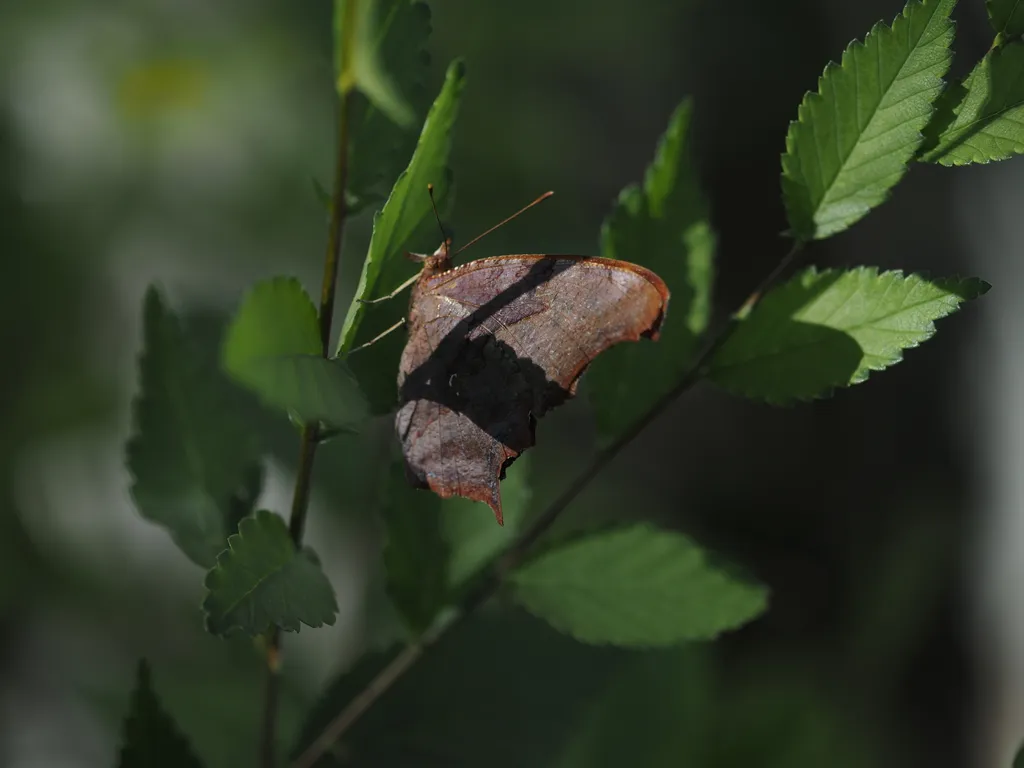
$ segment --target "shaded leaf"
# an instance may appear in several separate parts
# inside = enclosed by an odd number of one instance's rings
[[[348,206],[349,213],[383,201],[386,190],[377,190],[381,182],[391,185],[405,166],[415,147],[417,134],[412,123],[398,124],[362,94],[353,93],[350,111],[351,134],[347,193],[352,196]],[[378,24],[376,41],[380,62],[386,67],[392,81],[401,84],[414,121],[422,122],[429,100],[424,84],[430,58],[426,50],[431,29],[429,8],[425,3],[406,0],[381,0],[377,6]]]
[[[1003,160],[1024,151],[1024,43],[1017,41],[991,50],[957,87],[952,88],[939,100],[936,117],[926,132],[927,137],[921,156],[921,160],[952,166]]]
[[[438,612],[446,605],[449,596],[447,570],[448,564],[448,546],[441,534],[439,517],[442,500],[434,494],[412,487],[405,478],[404,461],[399,456],[388,465],[380,495],[382,518],[385,530],[384,564],[387,572],[387,592],[414,637],[429,628]]]
[[[731,667],[732,684],[717,697],[716,722],[708,737],[713,755],[710,764],[714,766],[756,766],[760,768],[807,768],[825,766],[832,768],[866,768],[883,764],[885,760],[872,746],[865,730],[842,704],[814,666],[808,663],[798,664],[784,658],[764,658]]]
[[[272,512],[261,510],[240,522],[239,533],[228,538],[229,549],[217,557],[217,565],[207,573],[205,583],[208,593],[203,604],[208,632],[224,635],[238,629],[254,637],[274,624],[288,631],[299,631],[301,623],[313,627],[334,624],[337,606],[333,590],[312,550],[297,552],[284,521]]]
[[[126,447],[126,464],[132,476],[131,495],[141,516],[168,529],[175,542],[191,560],[207,568],[213,565],[240,515],[249,513],[260,491],[260,470],[261,441],[249,422],[237,388],[216,368],[208,368],[200,349],[185,334],[177,317],[164,305],[156,288],[148,289],[144,304],[144,346],[139,360],[140,389],[133,402],[133,434]]]
[[[704,552],[684,535],[641,524],[611,531],[586,535],[543,553],[511,573],[507,581],[514,599],[532,613],[583,642],[648,647],[676,644],[688,640],[708,639],[756,618],[766,608],[767,592],[763,587],[746,583],[708,562]]]
[[[963,301],[975,298],[988,290],[988,284],[974,278],[929,281],[915,274],[905,277],[899,270],[880,273],[874,268],[863,267],[848,271],[818,271],[810,269],[767,294],[712,357],[708,376],[733,394],[779,403],[825,396],[834,388],[863,382],[872,371],[882,370],[900,361],[904,349],[917,346],[935,333],[933,321],[954,312]]]
[[[798,119],[790,124],[783,161],[782,188],[792,235],[801,240],[825,238],[852,225],[885,199],[889,190],[900,180],[921,142],[921,132],[934,111],[933,102],[942,90],[942,78],[950,65],[953,28],[949,15],[956,0],[912,0],[890,27],[878,22],[862,43],[855,40],[844,52],[841,65],[829,64],[819,80],[818,93],[808,93],[799,108]]]
[[[1024,744],[1018,750],[1015,756],[1013,761],[1012,768],[1024,768]]]
[[[595,699],[589,715],[572,737],[567,750],[554,764],[554,768],[617,768],[633,765],[649,768],[678,768],[682,766],[709,766],[712,742],[709,732],[714,725],[713,679],[708,659],[699,651],[703,646],[689,645],[684,647],[640,653],[619,668],[605,690]]]
[[[391,20],[386,13],[382,15],[377,0],[335,0],[334,12],[335,48],[337,84],[339,93],[347,93],[354,87],[358,88],[376,108],[400,125],[410,125],[414,119],[414,113],[403,97],[394,79],[386,68],[381,56],[381,44]],[[388,3],[388,12],[394,8],[394,4]]]
[[[1004,39],[1014,38],[1024,34],[1024,0],[987,0],[987,10],[990,21],[995,32]]]
[[[291,278],[276,278],[255,285],[244,300],[228,330],[223,350],[223,365],[230,374],[257,393],[269,404],[295,413],[304,421],[322,420],[335,425],[351,424],[363,418],[367,411],[366,403],[354,376],[343,361],[323,359],[316,309],[299,282]]]
[[[658,343],[618,345],[602,354],[587,373],[587,384],[602,437],[613,440],[677,382],[689,365],[699,337],[709,321],[715,238],[708,221],[707,205],[701,193],[692,160],[689,133],[691,108],[688,100],[677,108],[659,145],[652,165],[647,170],[643,186],[631,186],[624,189],[602,229],[602,256],[625,259],[650,268],[666,282],[672,294],[671,309],[663,325]]]
[[[386,285],[378,291],[377,281],[385,264],[399,256],[422,223],[433,216],[427,191],[427,183],[433,183],[439,200],[447,197],[450,173],[447,166],[451,142],[451,133],[460,100],[464,79],[464,66],[459,60],[449,67],[444,84],[427,117],[414,153],[405,171],[399,176],[383,209],[375,215],[371,240],[355,296],[364,300],[388,293],[396,285]],[[343,325],[337,353],[343,356],[353,345],[367,306],[354,300],[350,305]]]
[[[448,579],[450,587],[456,589],[465,584],[476,572],[514,540],[522,528],[532,498],[529,469],[531,456],[524,453],[507,470],[507,476],[501,483],[503,526],[496,525],[493,514],[485,504],[458,497],[444,500],[441,506],[441,522],[443,534],[450,548]]]
[[[136,686],[131,698],[128,714],[124,722],[122,743],[118,763],[118,768],[199,768],[202,764],[172,718],[164,711],[152,687],[151,672],[148,664],[143,658],[138,665]]]
[[[447,768],[517,768],[546,765],[587,711],[590,702],[627,655],[622,650],[581,646],[517,611],[508,615],[478,616],[452,630],[414,664],[375,705],[364,714],[336,748],[337,756],[327,754],[314,764],[319,768],[356,765],[371,768],[403,766],[435,766]],[[398,651],[363,656],[355,668],[337,678],[312,710],[292,755],[296,756],[350,700],[364,688]]]

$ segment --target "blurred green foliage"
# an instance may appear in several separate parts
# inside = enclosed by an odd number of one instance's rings
[[[4,694],[30,691],[58,706],[41,715],[26,708],[0,723],[0,763],[19,765],[60,758],[83,765],[110,764],[137,656],[153,660],[156,693],[209,767],[249,763],[259,715],[263,667],[251,642],[213,639],[200,632],[198,571],[131,512],[124,472],[98,472],[94,486],[81,479],[91,456],[111,451],[119,468],[128,400],[133,393],[143,291],[155,276],[215,367],[226,319],[244,286],[272,273],[296,273],[308,288],[317,284],[324,216],[308,178],[327,178],[332,144],[330,15],[328,7],[226,5],[207,9],[117,3],[85,12],[72,7],[0,10],[0,62],[12,75],[0,115],[0,217],[5,233],[0,310],[11,363],[0,383],[3,431],[0,435],[0,632]],[[583,499],[571,527],[591,527],[600,517],[654,517],[687,527],[750,565],[787,598],[767,623],[718,646],[643,653],[582,646],[511,610],[462,627],[381,702],[353,734],[352,753],[427,764],[550,764],[555,765],[676,764],[682,755],[697,766],[907,765],[931,750],[899,713],[934,704],[928,694],[895,692],[926,646],[941,646],[931,684],[948,693],[964,685],[956,640],[928,631],[950,620],[943,596],[872,614],[864,606],[918,602],[916,584],[940,583],[951,562],[963,478],[955,470],[897,498],[859,485],[904,541],[877,575],[877,516],[846,519],[843,493],[876,456],[853,454],[862,418],[855,401],[816,413],[835,436],[805,441],[797,415],[758,444],[758,427],[735,431],[716,408],[676,416]],[[608,3],[583,16],[569,4],[526,1],[513,7],[462,2],[435,4],[433,53],[443,62],[464,50],[471,75],[451,160],[463,194],[452,215],[458,229],[477,233],[540,189],[557,186],[555,201],[488,239],[487,251],[597,251],[599,227],[618,189],[638,177],[681,94],[697,92],[694,142],[724,240],[720,259],[741,275],[762,275],[778,256],[740,247],[735,219],[765,166],[773,184],[781,124],[769,110],[755,109],[761,94],[787,112],[826,58],[817,48],[821,10],[798,2],[787,8],[732,7],[729,26],[706,5],[650,2],[635,10]],[[309,536],[327,566],[381,546],[372,516],[390,424],[381,423],[322,445],[315,477],[316,511],[326,525]],[[401,632],[373,589],[355,598],[366,563],[355,562],[331,581],[352,589],[339,596],[341,634],[287,651],[281,730],[287,744],[332,669],[350,666],[370,637],[397,637]],[[585,404],[579,401],[542,428],[545,443],[511,469],[505,495],[517,481],[526,519],[586,461],[593,437]],[[286,417],[243,405],[271,449],[269,490],[288,488],[298,440]],[[299,743],[347,700],[383,656],[368,656],[327,690]],[[928,508],[952,521],[934,548],[912,546],[933,529],[907,512],[928,492],[948,501]],[[722,58],[735,59],[752,106],[741,127],[714,91],[728,91],[732,71]],[[444,530],[494,550],[466,519],[483,511],[467,503],[443,510]],[[751,241],[765,245],[784,222],[767,204],[745,224]],[[37,722],[67,732],[67,744],[31,744],[6,738]],[[969,713],[963,708],[938,737],[954,760]],[[345,254],[366,253],[371,224],[365,214],[349,229]],[[355,289],[361,258],[344,260],[341,307]],[[919,465],[931,466],[947,434],[923,438]],[[764,452],[785,456],[788,465],[766,485]],[[873,442],[898,441],[893,420],[879,416]],[[750,444],[753,452],[715,453],[715,439]],[[801,491],[774,504],[766,497],[789,482]],[[880,413],[903,413],[904,402],[895,396],[879,402]],[[759,68],[760,45],[771,45],[777,66]],[[442,68],[433,67],[423,93],[437,93]],[[854,643],[849,625],[878,627]],[[841,450],[848,466],[841,475],[830,458]],[[412,93],[408,100],[421,116],[426,101]],[[57,682],[42,673],[57,659]]]

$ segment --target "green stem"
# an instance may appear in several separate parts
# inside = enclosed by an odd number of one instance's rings
[[[334,308],[338,268],[347,212],[345,193],[347,187],[350,132],[350,89],[341,89],[340,94],[337,154],[319,311],[319,324],[322,355],[329,358],[330,339]],[[300,453],[289,521],[289,531],[296,548],[301,546],[308,509],[316,449],[320,441],[320,425],[316,422],[309,422],[302,427],[300,438]],[[267,678],[259,753],[261,768],[274,768],[276,761],[276,738],[280,677],[281,637],[279,628],[274,627],[269,634],[267,652]],[[351,1],[346,8],[346,23],[355,4]]]
[[[452,629],[470,617],[498,591],[507,575],[523,562],[532,546],[553,524],[578,495],[610,462],[677,399],[707,374],[707,367],[716,351],[722,346],[742,320],[793,264],[804,247],[803,241],[795,241],[789,252],[702,349],[678,383],[611,444],[601,451],[583,473],[516,539],[481,571],[474,587],[467,592],[452,616],[444,622],[436,625],[421,638],[403,648],[371,682],[335,716],[322,732],[292,764],[289,768],[309,768],[422,656],[424,652]]]

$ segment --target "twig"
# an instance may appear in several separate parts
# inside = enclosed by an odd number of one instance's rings
[[[582,474],[506,549],[492,560],[480,575],[475,588],[468,591],[449,620],[436,626],[418,641],[407,645],[374,679],[333,718],[320,734],[292,764],[289,768],[310,768],[415,662],[425,651],[453,628],[471,616],[497,592],[508,573],[521,564],[532,546],[553,524],[597,474],[680,396],[702,378],[713,355],[731,335],[738,323],[760,300],[794,262],[805,244],[798,239],[772,272],[762,281],[741,306],[706,344],[677,384],[663,396],[623,434],[601,451]]]
[[[350,128],[350,103],[349,90],[344,88],[340,92],[336,160],[328,233],[320,300],[319,325],[322,356],[328,358],[338,269],[347,211],[345,192],[347,187]],[[305,526],[312,483],[312,474],[316,450],[320,440],[320,427],[318,422],[308,422],[302,428],[300,438],[300,452],[289,521],[290,535],[297,548],[301,543]],[[274,768],[276,761],[276,735],[280,677],[281,638],[279,627],[274,627],[269,634],[267,652],[267,677],[259,752],[260,765],[264,768]],[[355,1],[346,5],[344,29],[352,29]],[[351,50],[351,45],[346,45],[344,49]]]

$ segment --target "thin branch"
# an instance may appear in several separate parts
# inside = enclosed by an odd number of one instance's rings
[[[319,757],[331,748],[386,691],[422,656],[425,651],[454,628],[470,617],[498,591],[508,573],[522,563],[531,548],[606,465],[610,462],[677,399],[703,377],[714,354],[730,336],[744,316],[751,310],[793,264],[805,244],[798,240],[770,274],[761,282],[740,307],[700,351],[677,384],[663,396],[623,434],[599,453],[583,473],[506,549],[492,560],[479,576],[476,585],[465,594],[454,615],[447,621],[437,625],[417,642],[408,645],[354,698],[334,717],[321,733],[292,764],[289,768],[311,768]]]
[[[392,660],[356,697],[351,700],[323,731],[291,765],[291,768],[311,768],[318,758],[330,749],[345,731],[361,717],[363,713],[405,673],[421,655],[426,646],[421,642],[414,642],[404,647]]]
[[[320,302],[319,319],[320,338],[323,358],[329,357],[330,338],[333,319],[337,276],[347,211],[345,192],[347,187],[350,132],[350,91],[342,88],[340,95],[335,172]],[[300,452],[289,521],[289,532],[297,548],[302,542],[312,484],[312,475],[316,450],[320,442],[320,425],[316,422],[308,422],[302,428],[300,438]],[[261,768],[273,768],[276,764],[276,734],[280,679],[281,635],[279,627],[274,627],[268,635],[267,662],[267,677],[259,752]],[[345,29],[351,29],[354,1],[346,5]]]

